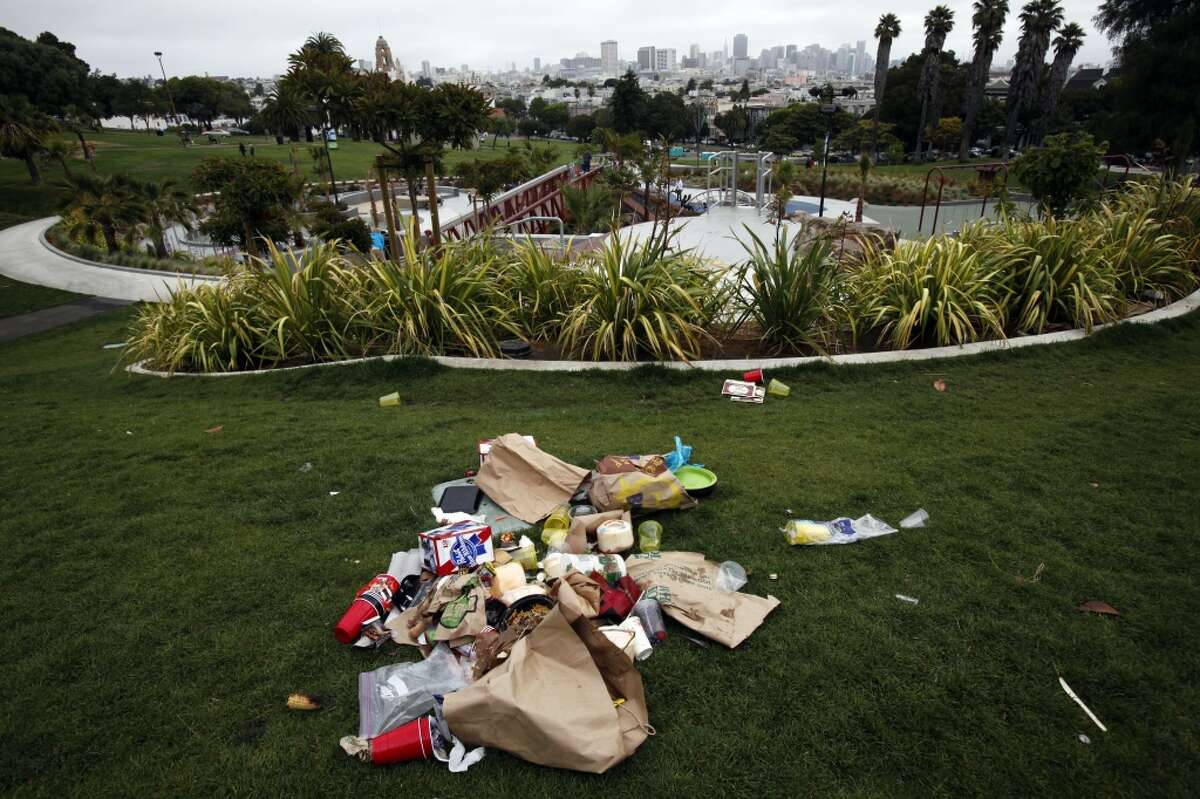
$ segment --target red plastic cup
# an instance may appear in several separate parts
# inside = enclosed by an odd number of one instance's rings
[[[747,382],[759,383],[763,382],[763,371],[759,369],[743,372],[743,380]]]
[[[434,757],[433,742],[429,717],[422,717],[375,737],[371,742],[371,756],[373,765],[381,765],[418,760],[428,760]]]
[[[350,644],[357,640],[361,635],[363,624],[368,620],[377,615],[377,610],[368,602],[362,599],[356,599],[338,622],[333,631],[336,639],[343,644]]]

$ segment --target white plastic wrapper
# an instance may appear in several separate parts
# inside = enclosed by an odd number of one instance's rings
[[[370,739],[421,716],[428,714],[435,706],[434,695],[444,695],[458,690],[467,684],[467,673],[446,644],[438,644],[426,660],[392,665],[360,674],[359,683],[360,725],[359,738]]]
[[[896,528],[870,515],[866,514],[856,519],[841,517],[828,521],[817,521],[798,519],[792,519],[781,529],[790,545],[802,545],[846,544],[897,532]]]

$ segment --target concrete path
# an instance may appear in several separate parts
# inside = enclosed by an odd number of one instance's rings
[[[99,297],[128,301],[164,301],[176,287],[220,282],[221,278],[204,276],[188,277],[140,269],[95,264],[71,257],[50,249],[41,239],[42,233],[57,221],[57,217],[50,217],[0,230],[0,273],[23,282]]]
[[[130,301],[94,297],[15,316],[0,318],[0,342],[5,342],[48,330],[85,319],[111,310],[131,304]]]

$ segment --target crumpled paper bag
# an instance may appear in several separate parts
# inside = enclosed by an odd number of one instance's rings
[[[773,595],[765,598],[750,594],[717,590],[715,581],[718,564],[708,560],[702,553],[686,552],[665,552],[633,555],[625,559],[628,573],[643,591],[642,595],[659,601],[665,614],[687,627],[730,648],[735,648],[760,626],[768,614],[781,603]]]
[[[535,764],[600,774],[630,756],[653,730],[649,723],[642,680],[631,662],[588,620],[578,613],[570,584],[559,581],[559,602],[531,634],[517,642],[505,661],[472,684],[445,697],[443,711],[450,730],[466,744],[499,748]]]
[[[493,440],[490,452],[475,479],[475,484],[492,500],[514,516],[531,524],[547,516],[558,506],[568,502],[589,474],[588,470],[568,464],[530,444],[520,434],[510,433]]]

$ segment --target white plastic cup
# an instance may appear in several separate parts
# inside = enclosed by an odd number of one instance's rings
[[[724,561],[718,567],[715,582],[717,590],[729,592],[736,592],[747,583],[747,575],[744,568],[739,564],[733,561]]]
[[[928,512],[924,508],[920,508],[903,519],[900,523],[901,529],[907,529],[923,527],[929,518]]]

